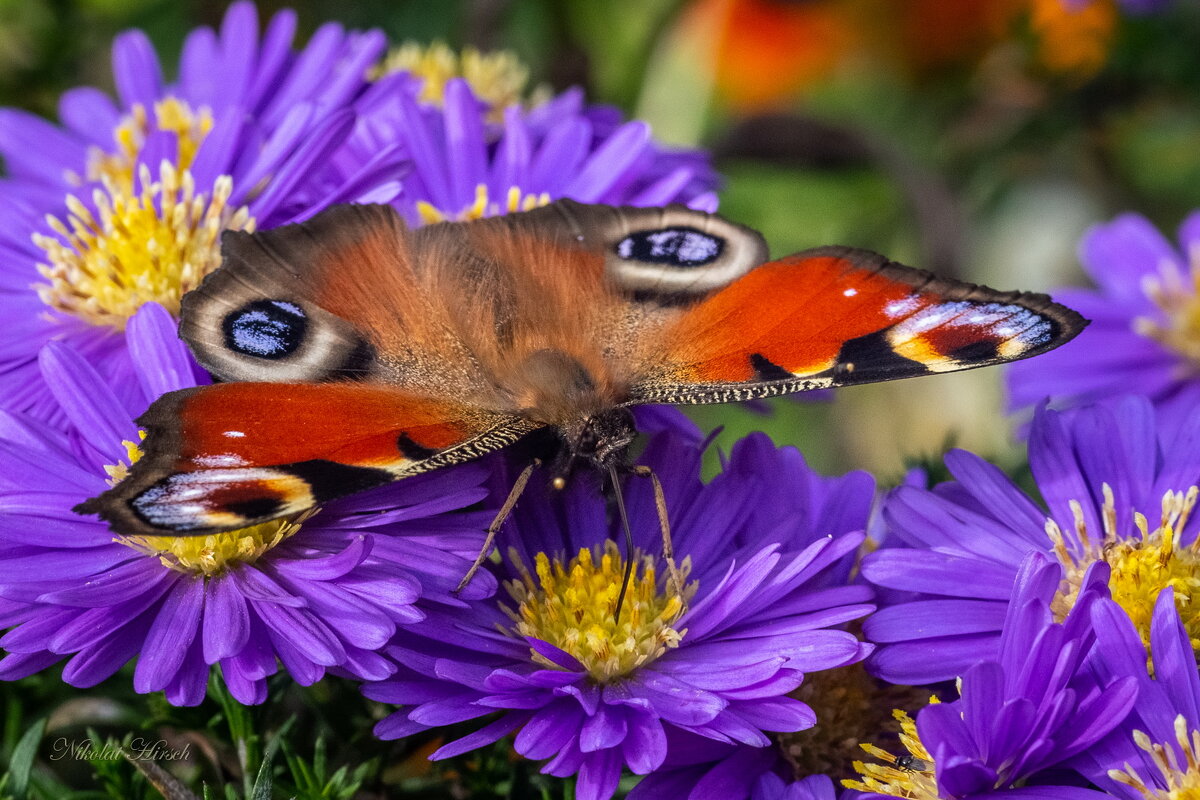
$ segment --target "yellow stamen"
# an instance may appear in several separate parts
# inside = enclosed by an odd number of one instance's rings
[[[1193,730],[1189,732],[1187,722],[1182,714],[1174,719],[1174,728],[1178,750],[1167,743],[1157,744],[1151,742],[1148,735],[1142,731],[1134,731],[1133,736],[1136,745],[1150,756],[1150,760],[1158,771],[1158,775],[1151,775],[1149,779],[1143,779],[1134,767],[1127,762],[1122,770],[1110,770],[1108,774],[1111,779],[1135,789],[1145,800],[1200,800],[1200,731]],[[1179,753],[1184,754],[1181,761]]]
[[[177,571],[209,577],[222,573],[232,565],[253,563],[264,554],[300,530],[302,523],[316,513],[317,509],[310,509],[294,517],[276,520],[223,533],[200,536],[117,536],[113,540],[149,556],[158,558],[164,567]],[[127,458],[105,467],[110,486],[117,484],[128,475],[129,467],[140,459],[142,453],[138,445],[129,441],[123,441]],[[145,432],[140,430],[141,439],[145,438]]]
[[[165,567],[178,571],[209,577],[223,572],[232,565],[253,563],[264,554],[299,531],[303,522],[317,512],[314,508],[293,519],[280,519],[232,531],[202,536],[117,536],[116,541],[150,556],[156,556]]]
[[[109,486],[114,486],[128,476],[129,467],[140,459],[142,453],[139,444],[128,440],[123,440],[122,444],[126,452],[126,458],[112,465],[105,465],[104,469],[108,477],[107,481]],[[146,435],[145,430],[139,430],[139,441],[144,440]]]
[[[1144,293],[1161,309],[1165,322],[1148,317],[1137,317],[1132,325],[1137,333],[1155,340],[1182,356],[1186,363],[1182,371],[1185,377],[1193,377],[1200,368],[1200,246],[1191,255],[1188,273],[1182,274],[1172,263],[1160,266],[1158,277],[1146,276],[1142,283]]]
[[[536,579],[513,551],[509,555],[522,577],[506,583],[506,590],[519,607],[515,610],[502,606],[515,625],[506,634],[541,639],[573,655],[599,684],[612,682],[655,660],[668,650],[678,646],[687,631],[673,628],[696,589],[695,582],[678,595],[667,580],[660,590],[652,557],[636,554],[632,577],[619,619],[614,616],[625,564],[614,542],[608,541],[602,547],[580,549],[578,556],[565,565],[558,557],[552,561],[544,552],[536,555]],[[532,659],[552,669],[562,668],[532,650]],[[686,559],[679,569],[686,578],[691,563]]]
[[[1114,600],[1127,612],[1147,645],[1155,602],[1163,589],[1173,587],[1175,594],[1175,604],[1195,650],[1200,651],[1200,607],[1193,600],[1200,592],[1200,541],[1185,545],[1180,538],[1200,495],[1199,487],[1193,486],[1186,491],[1169,491],[1162,497],[1160,518],[1156,529],[1150,530],[1146,517],[1139,512],[1133,515],[1136,534],[1124,537],[1117,530],[1115,499],[1110,486],[1103,484],[1104,504],[1101,511],[1104,529],[1102,535],[1087,530],[1081,505],[1073,500],[1070,505],[1074,519],[1073,535],[1068,538],[1054,520],[1046,520],[1046,530],[1056,555],[1065,568],[1065,584],[1051,606],[1057,619],[1062,620],[1075,602],[1084,574],[1092,563],[1102,560],[1109,564],[1111,571],[1109,586]]]
[[[442,42],[435,42],[426,46],[415,42],[407,42],[392,50],[372,73],[374,78],[399,72],[407,72],[423,80],[419,101],[429,105],[441,106],[444,101],[445,86],[449,80],[460,77],[466,80],[476,97],[487,104],[489,121],[500,121],[504,108],[526,102],[533,106],[548,96],[548,91],[538,88],[527,99],[525,92],[529,77],[529,70],[514,53],[504,51],[485,53],[468,46],[459,54]]]
[[[37,267],[49,283],[35,287],[45,304],[91,323],[123,331],[126,322],[145,302],[156,301],[177,315],[181,297],[220,264],[219,235],[224,230],[253,230],[254,222],[246,208],[231,209],[227,204],[232,191],[232,178],[223,175],[216,180],[211,197],[197,192],[190,171],[179,172],[165,160],[161,165],[158,182],[152,181],[150,170],[143,164],[140,174],[141,191],[136,196],[106,178],[92,196],[98,213],[94,214],[75,196],[67,196],[67,222],[48,215],[47,221],[58,236],[33,235],[34,243],[46,252],[46,262]]]
[[[445,221],[462,221],[475,220],[490,216],[529,210],[546,205],[551,201],[548,193],[534,194],[524,194],[519,187],[510,187],[506,195],[504,206],[489,201],[489,193],[487,185],[479,184],[476,188],[475,201],[470,205],[456,212],[446,212],[425,201],[419,201],[415,206],[423,224],[432,224]]]
[[[88,181],[106,181],[126,193],[132,193],[136,166],[148,136],[155,130],[174,134],[177,142],[177,157],[173,165],[181,172],[190,168],[201,145],[213,126],[213,117],[210,109],[206,107],[193,108],[185,101],[170,96],[154,103],[152,124],[145,106],[136,103],[113,131],[115,149],[109,153],[96,147],[90,150],[86,177]],[[68,174],[68,179],[76,183],[81,183],[78,176]]]
[[[892,714],[901,726],[900,740],[907,753],[899,757],[872,744],[862,744],[860,748],[883,763],[866,763],[856,760],[852,765],[862,780],[842,780],[842,786],[852,789],[913,800],[938,800],[940,796],[937,788],[933,760],[920,740],[916,728],[915,720],[902,710],[897,709]],[[930,703],[940,702],[934,696]]]

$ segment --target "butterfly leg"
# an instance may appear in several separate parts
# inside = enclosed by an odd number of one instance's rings
[[[462,591],[481,567],[491,551],[496,537],[503,524],[514,508],[519,498],[523,493],[533,470],[541,463],[539,459],[534,459],[520,474],[514,483],[506,500],[497,513],[487,530],[485,541],[473,563],[454,591],[455,595]]]
[[[669,521],[664,491],[658,477],[648,465],[633,465],[631,469],[632,474],[643,477],[648,477],[652,482],[655,498],[655,503],[662,536],[663,556],[668,568],[670,579],[676,592],[682,595],[684,588],[684,580],[675,562]]]

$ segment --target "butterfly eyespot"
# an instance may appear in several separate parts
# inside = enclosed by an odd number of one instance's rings
[[[299,306],[290,302],[278,300],[257,300],[226,316],[223,325],[226,345],[230,349],[241,354],[266,359],[279,359],[290,355],[298,349],[304,340],[307,327],[307,316]]]
[[[724,239],[687,227],[671,227],[658,230],[640,231],[629,235],[618,242],[615,249],[618,256],[626,260],[684,268],[703,266],[712,263],[720,257],[725,247]]]
[[[625,210],[617,217],[619,223],[611,230],[606,258],[606,274],[616,287],[631,295],[638,303],[655,303],[663,305],[688,305],[729,284],[766,260],[768,248],[759,234],[715,216],[687,209],[673,207],[669,209]]]

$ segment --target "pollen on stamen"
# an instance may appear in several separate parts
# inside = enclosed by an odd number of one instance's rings
[[[527,95],[526,90],[529,79],[529,70],[514,53],[503,51],[486,53],[468,46],[458,53],[441,41],[425,45],[414,42],[406,42],[391,51],[372,73],[373,79],[403,71],[423,80],[418,100],[425,104],[439,106],[443,104],[446,84],[449,80],[460,77],[466,80],[476,97],[486,104],[488,121],[501,121],[504,108],[515,105],[536,105],[550,95],[548,91],[540,87]]]
[[[156,301],[177,315],[181,297],[220,265],[219,237],[222,230],[253,230],[255,224],[247,209],[228,207],[233,179],[224,175],[216,180],[211,195],[197,192],[190,171],[180,172],[164,160],[156,182],[147,166],[141,166],[139,192],[126,191],[108,179],[92,195],[95,212],[74,195],[66,198],[69,214],[65,221],[50,215],[46,220],[57,236],[34,234],[33,242],[45,252],[45,261],[37,267],[48,283],[35,287],[43,303],[94,325],[123,330],[127,321],[145,302]]]
[[[1129,614],[1144,642],[1148,644],[1154,606],[1160,592],[1169,586],[1174,589],[1177,609],[1195,649],[1200,652],[1200,611],[1196,601],[1200,591],[1200,540],[1184,544],[1183,532],[1200,496],[1200,488],[1193,486],[1185,491],[1168,491],[1163,495],[1158,525],[1152,529],[1144,514],[1133,513],[1134,530],[1123,534],[1117,528],[1116,500],[1110,485],[1103,484],[1104,503],[1101,509],[1103,532],[1088,531],[1081,504],[1072,500],[1073,528],[1066,534],[1054,520],[1047,520],[1046,529],[1054,553],[1065,568],[1064,583],[1051,606],[1057,620],[1062,620],[1073,605],[1088,567],[1097,561],[1107,561],[1111,571],[1109,586],[1113,599]]]
[[[490,201],[488,187],[483,184],[476,186],[475,201],[470,205],[457,211],[449,211],[441,209],[426,201],[417,201],[416,208],[423,224],[431,224],[446,221],[468,221],[496,215],[526,211],[546,205],[551,201],[548,193],[525,193],[518,187],[510,187],[507,192],[503,204]]]
[[[881,763],[854,761],[852,765],[859,776],[858,780],[848,779],[841,781],[844,787],[864,792],[916,800],[939,800],[940,796],[937,785],[933,760],[918,736],[915,720],[903,710],[896,709],[892,714],[901,727],[900,741],[906,752],[898,756],[872,744],[863,743],[860,748]],[[934,696],[930,703],[940,702]]]
[[[1124,770],[1111,769],[1108,774],[1111,779],[1131,787],[1147,800],[1195,800],[1200,797],[1200,731],[1193,730],[1189,731],[1186,719],[1182,714],[1174,719],[1174,729],[1178,751],[1168,743],[1153,743],[1144,731],[1133,731],[1134,743],[1150,757],[1142,762],[1149,762],[1157,770],[1157,774],[1150,774],[1145,778],[1129,763],[1124,764]]]
[[[1183,274],[1172,264],[1165,264],[1160,267],[1158,276],[1146,276],[1142,282],[1143,293],[1162,311],[1162,320],[1141,315],[1132,322],[1135,332],[1154,340],[1181,356],[1188,364],[1190,374],[1200,369],[1200,247],[1190,254],[1190,266]]]
[[[190,168],[202,143],[212,129],[214,123],[211,110],[203,105],[195,109],[185,101],[172,97],[167,97],[155,103],[152,110],[154,120],[143,104],[134,104],[128,114],[124,116],[113,131],[114,150],[108,151],[93,146],[89,152],[85,179],[90,182],[108,182],[125,192],[132,192],[137,164],[148,137],[154,130],[174,134],[176,145],[176,156],[173,166],[181,172]],[[78,175],[68,174],[68,180],[76,184],[84,183]]]
[[[115,536],[114,541],[151,557],[156,557],[164,567],[180,572],[209,577],[220,574],[237,564],[250,564],[300,530],[303,523],[319,510],[314,508],[293,516],[223,533],[195,536]],[[138,444],[124,440],[126,458],[105,468],[110,486],[115,485],[127,476],[130,467],[140,459],[142,453]]]
[[[514,550],[508,555],[522,577],[504,584],[517,609],[501,606],[514,624],[503,631],[508,635],[541,639],[569,653],[579,661],[598,684],[614,682],[678,646],[688,631],[674,627],[696,590],[695,582],[676,594],[669,581],[659,582],[652,558],[635,552],[633,574],[619,619],[615,615],[625,564],[615,543],[608,541],[602,547],[584,548],[567,563],[539,552],[532,575]],[[531,659],[553,670],[562,668],[531,649]],[[686,578],[691,562],[687,560],[678,568]]]

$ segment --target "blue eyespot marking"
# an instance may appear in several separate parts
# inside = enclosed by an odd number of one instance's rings
[[[621,240],[616,247],[616,252],[622,259],[667,265],[684,268],[702,266],[713,262],[720,256],[724,248],[724,240],[689,227],[671,227],[658,230],[636,232]]]
[[[223,325],[226,345],[235,352],[264,359],[278,359],[288,356],[298,349],[303,340],[307,325],[306,315],[300,307],[290,302],[277,300],[258,300],[250,303],[225,317]]]

